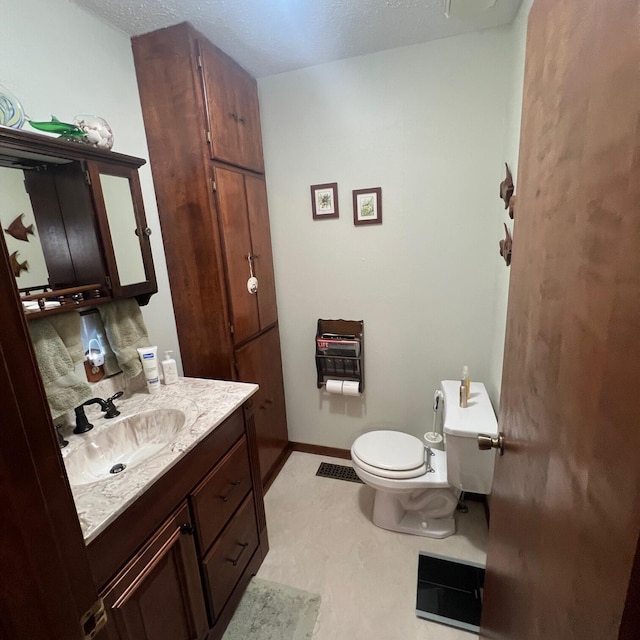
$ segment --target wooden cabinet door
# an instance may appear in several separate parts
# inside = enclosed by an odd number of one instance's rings
[[[153,536],[110,584],[103,595],[105,606],[107,610],[109,635],[112,640],[200,640],[208,634],[208,624],[194,539],[188,532],[191,525],[186,502]]]
[[[210,136],[210,148],[211,158],[259,172],[264,172],[257,89],[255,80],[241,67],[217,48],[205,40],[198,40],[199,57],[198,66],[200,70]]]
[[[260,330],[257,295],[249,293],[246,282],[250,276],[249,256],[252,250],[244,175],[236,171],[216,168],[215,173],[217,188],[218,211],[226,269],[228,294],[231,310],[234,343],[239,343],[249,338]]]
[[[246,192],[252,247],[255,258],[254,263],[255,274],[259,282],[257,298],[260,328],[264,329],[277,322],[277,311],[273,262],[266,185],[263,178],[246,175],[245,180]]]
[[[236,351],[236,362],[240,381],[258,383],[260,388],[253,398],[255,426],[259,457],[261,476],[263,481],[270,475],[271,471],[288,444],[288,436],[278,327],[276,326]]]
[[[240,144],[243,161],[243,166],[259,173],[264,173],[264,167],[262,141],[257,85],[255,79],[244,71],[237,74],[236,89],[237,102],[239,111],[238,126],[238,139]]]

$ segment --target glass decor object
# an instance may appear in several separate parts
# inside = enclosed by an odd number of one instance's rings
[[[25,114],[22,106],[18,99],[2,85],[0,83],[0,125],[17,129],[21,128],[25,120]]]
[[[49,121],[34,121],[29,119],[30,126],[38,130],[50,133],[55,133],[60,134],[60,137],[77,139],[84,135],[83,131],[74,124],[61,122],[58,118],[52,115],[51,120]]]
[[[86,115],[77,115],[74,119],[73,124],[83,132],[83,137],[82,141],[102,149],[109,150],[113,147],[114,139],[112,130],[108,123],[102,118],[98,116]]]
[[[41,131],[60,134],[61,139],[85,143],[98,148],[108,150],[112,148],[114,140],[113,132],[107,122],[102,117],[87,115],[81,115],[75,116],[73,123],[64,123],[52,115],[51,121],[37,121],[29,120],[30,126]]]

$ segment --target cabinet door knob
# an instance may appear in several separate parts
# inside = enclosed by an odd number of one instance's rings
[[[195,531],[195,526],[191,523],[185,523],[180,526],[180,532],[184,535],[194,535]]]
[[[142,234],[147,237],[148,237],[151,235],[152,231],[149,227],[147,227],[142,230]],[[136,228],[135,233],[138,236],[140,236],[140,230]]]

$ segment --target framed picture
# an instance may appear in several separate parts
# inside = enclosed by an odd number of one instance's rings
[[[337,183],[326,183],[328,184],[311,185],[311,192],[313,219],[339,218]]]
[[[382,211],[381,188],[371,188],[369,189],[353,190],[354,225],[375,224],[382,224]]]

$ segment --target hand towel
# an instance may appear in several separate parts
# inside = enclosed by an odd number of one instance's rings
[[[76,310],[71,312],[50,316],[48,320],[59,335],[63,342],[72,360],[74,365],[85,360],[85,354],[81,337],[81,319],[80,315]]]
[[[105,333],[111,347],[125,376],[131,378],[142,372],[142,366],[139,359],[137,348],[151,345],[139,305],[135,299],[126,299],[100,305],[98,309],[105,327]]]
[[[80,379],[75,373],[73,361],[62,339],[47,317],[28,322],[29,329],[51,413],[53,419],[78,406],[93,396],[92,391],[88,383]]]

